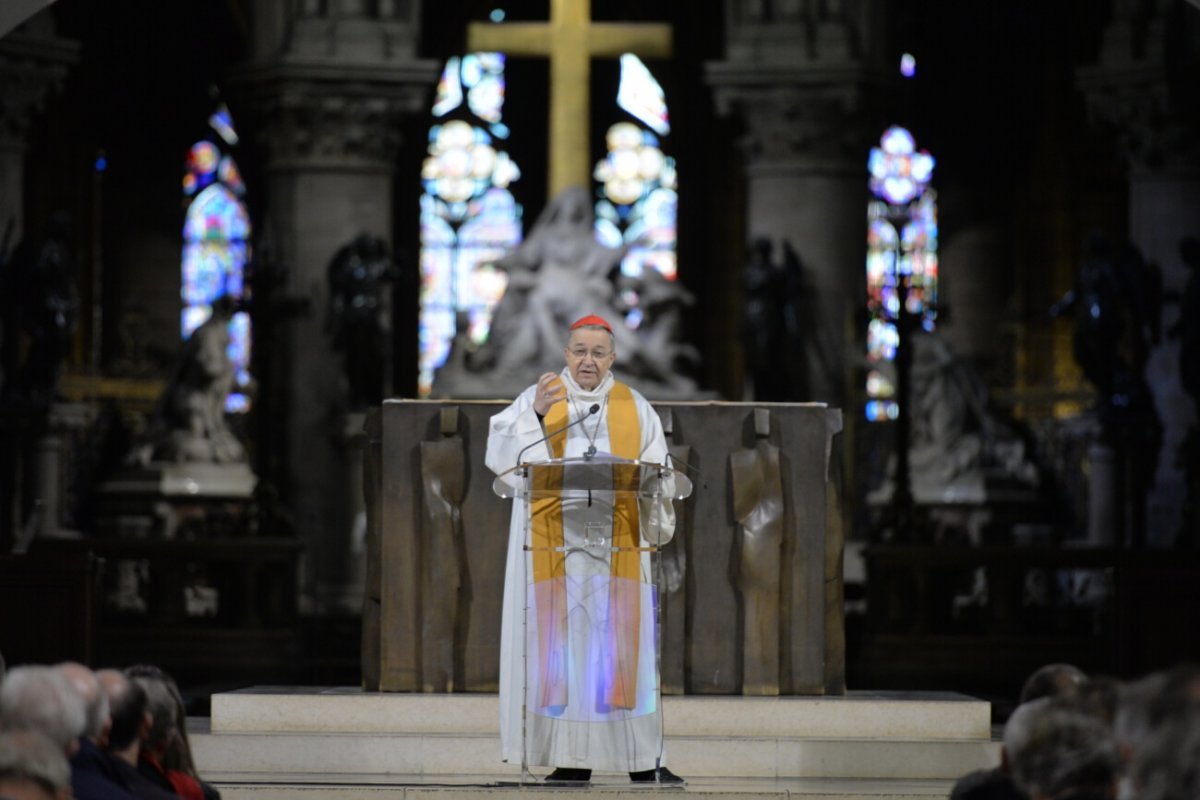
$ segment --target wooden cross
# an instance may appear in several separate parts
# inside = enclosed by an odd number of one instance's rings
[[[511,55],[547,56],[550,61],[550,98],[548,199],[554,198],[563,190],[573,185],[590,186],[590,67],[592,57],[614,57],[628,52],[650,57],[665,57],[671,55],[672,39],[670,25],[657,23],[592,23],[590,16],[591,0],[552,0],[549,23],[470,23],[468,30],[468,48],[471,52],[496,51]]]

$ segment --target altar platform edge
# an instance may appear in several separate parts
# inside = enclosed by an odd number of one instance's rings
[[[274,800],[285,796],[316,800],[453,800],[498,792],[533,791],[552,800],[563,794],[633,795],[673,788],[632,786],[626,776],[597,774],[587,789],[516,785],[520,767],[499,762],[498,698],[487,694],[434,695],[366,692],[356,688],[255,687],[212,696],[212,719],[189,719],[189,732],[200,773],[219,787],[226,800]],[[999,744],[992,740],[989,703],[952,693],[853,692],[844,697],[784,697],[674,696],[664,698],[667,763],[689,781],[683,792],[705,794],[707,800],[762,800],[767,797],[921,799],[946,796],[955,779],[972,770],[996,766]],[[535,778],[550,770],[532,768]]]

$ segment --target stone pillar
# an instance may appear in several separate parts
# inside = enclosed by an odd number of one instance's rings
[[[1144,3],[1115,3],[1113,17],[1105,31],[1098,64],[1079,71],[1078,84],[1096,121],[1116,127],[1129,168],[1129,207],[1128,236],[1148,262],[1161,269],[1164,294],[1179,293],[1189,274],[1178,250],[1181,240],[1200,231],[1200,117],[1197,113],[1196,87],[1200,84],[1200,56],[1191,37],[1178,32],[1200,30],[1200,9],[1181,3]],[[1153,486],[1148,497],[1145,527],[1148,546],[1168,546],[1181,530],[1183,505],[1187,494],[1186,479],[1177,461],[1181,442],[1196,421],[1195,404],[1183,390],[1180,377],[1180,349],[1178,340],[1165,335],[1151,351],[1146,374],[1163,427],[1163,443]],[[1168,331],[1180,321],[1179,304],[1168,303],[1163,306],[1162,331]]]
[[[1000,300],[1006,296],[1005,246],[999,233],[991,224],[976,224],[952,235],[939,245],[939,302],[949,309],[948,321],[939,320],[938,330],[955,353],[966,360],[984,376],[993,375],[1011,343],[1003,333],[1006,307]]]
[[[271,243],[272,257],[287,269],[287,293],[308,299],[312,312],[287,323],[279,357],[282,381],[284,454],[279,463],[287,465],[282,490],[308,554],[301,585],[302,608],[322,612],[322,597],[338,611],[349,585],[355,581],[351,551],[354,514],[345,491],[348,471],[361,472],[361,462],[348,463],[354,448],[344,448],[342,426],[347,405],[340,361],[323,329],[329,302],[326,269],[335,252],[361,232],[390,239],[394,223],[392,191],[403,118],[427,109],[439,65],[415,58],[419,3],[344,1],[286,3],[258,0],[255,4],[255,58],[242,74],[248,109],[257,120],[266,154],[265,218],[258,221],[261,234]]]
[[[24,162],[28,130],[35,114],[40,111],[49,93],[58,90],[69,66],[78,60],[78,42],[57,37],[54,33],[52,20],[48,12],[33,17],[18,30],[0,39],[0,240],[5,236],[10,224],[9,247],[15,247],[23,234]]]
[[[749,3],[727,0],[726,60],[707,65],[707,80],[713,88],[719,113],[739,116],[744,124],[747,238],[770,238],[778,251],[785,241],[798,253],[807,285],[824,317],[816,323],[817,334],[794,357],[804,359],[805,396],[793,398],[845,407],[847,382],[854,341],[851,321],[865,301],[866,159],[870,148],[882,130],[880,117],[872,113],[883,72],[880,65],[884,8],[877,0],[854,4],[852,14],[843,3]]]

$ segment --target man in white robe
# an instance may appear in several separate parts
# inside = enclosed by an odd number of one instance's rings
[[[667,479],[660,500],[622,498],[609,491],[558,494],[553,487],[530,502],[515,496],[510,529],[501,637],[500,707],[503,760],[554,768],[547,781],[589,781],[592,769],[629,773],[634,782],[683,783],[665,767],[656,655],[656,596],[648,551],[632,549],[667,542],[674,532],[673,483]],[[557,458],[627,459],[665,465],[669,454],[658,415],[640,394],[615,380],[610,370],[616,358],[611,327],[601,317],[587,316],[572,325],[564,353],[567,367],[559,374],[548,372],[490,421],[486,463],[499,476],[521,463],[536,463]],[[514,492],[523,479],[510,472]],[[605,547],[582,546],[603,539]],[[557,472],[558,488],[566,472]]]

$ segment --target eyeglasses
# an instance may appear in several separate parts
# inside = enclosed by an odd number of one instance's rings
[[[603,361],[612,355],[612,351],[600,349],[590,350],[582,348],[574,348],[567,351],[568,355],[579,362],[590,355],[595,362]]]

